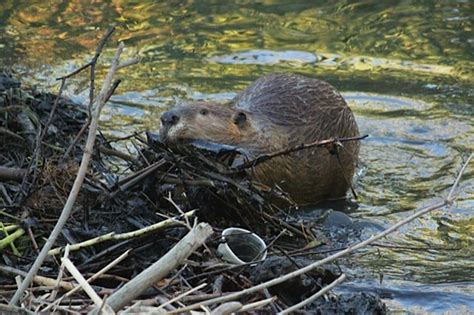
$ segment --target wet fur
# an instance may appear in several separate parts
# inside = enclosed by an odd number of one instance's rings
[[[357,124],[351,110],[337,90],[326,82],[297,75],[283,74],[271,74],[258,79],[232,100],[230,106],[225,106],[202,102],[183,105],[174,108],[180,115],[180,122],[167,130],[163,126],[160,131],[163,137],[172,142],[187,139],[202,139],[227,144],[236,145],[247,149],[255,154],[268,153],[291,146],[337,137],[351,137],[359,135]],[[340,151],[341,167],[335,155],[331,155],[326,148],[317,148],[300,151],[287,156],[278,157],[257,166],[254,171],[255,179],[271,186],[277,184],[290,194],[293,199],[301,205],[314,203],[323,199],[343,197],[349,186],[343,175],[351,180],[355,171],[359,149],[359,142],[347,142]],[[235,123],[235,114],[244,113],[247,120],[241,125]],[[206,115],[199,114],[202,107],[208,110]]]

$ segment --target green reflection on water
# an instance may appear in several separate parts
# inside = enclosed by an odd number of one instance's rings
[[[89,54],[94,47],[100,32],[91,32],[115,24],[121,27],[115,38],[123,40],[131,47],[139,47],[148,62],[154,64],[162,74],[175,71],[190,75],[185,70],[199,71],[205,58],[212,55],[255,49],[286,50],[296,50],[329,55],[335,68],[346,71],[369,70],[387,71],[423,69],[428,65],[426,71],[440,75],[448,75],[464,79],[472,79],[473,66],[472,57],[473,47],[471,5],[468,1],[444,1],[440,3],[433,1],[367,1],[355,4],[348,1],[321,1],[314,3],[299,2],[267,1],[259,3],[224,3],[209,1],[176,1],[157,3],[153,1],[116,1],[94,1],[93,5],[85,1],[4,1],[0,4],[2,39],[4,47],[0,56],[4,61],[36,64],[43,62],[52,63]],[[187,66],[181,62],[188,59],[193,61]],[[233,75],[238,75],[237,69],[231,66]],[[34,57],[41,53],[41,61]]]

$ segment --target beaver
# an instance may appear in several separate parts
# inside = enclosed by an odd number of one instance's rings
[[[339,92],[330,84],[321,80],[293,74],[270,74],[259,78],[230,101],[230,107],[203,101],[183,104],[163,113],[161,117],[160,135],[163,142],[170,144],[186,140],[205,140],[240,147],[255,155],[266,154],[305,143],[334,138],[354,137],[359,136],[358,126],[351,110]],[[345,142],[337,155],[333,154],[326,148],[314,147],[274,158],[257,165],[252,173],[253,179],[269,186],[279,185],[299,205],[314,204],[323,200],[344,197],[349,187],[356,168],[360,143],[356,141]]]

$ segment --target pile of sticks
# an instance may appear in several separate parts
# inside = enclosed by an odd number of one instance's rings
[[[275,244],[289,238],[293,250],[310,250],[317,240],[311,228],[296,222],[272,200],[275,193],[292,207],[291,200],[285,198],[284,193],[263,187],[256,187],[246,174],[246,170],[273,157],[312,147],[363,139],[330,139],[247,160],[236,166],[232,162],[241,154],[237,149],[213,144],[186,146],[175,151],[163,146],[150,135],[135,134],[125,139],[108,140],[98,133],[99,118],[102,110],[121,82],[112,78],[119,69],[137,63],[138,59],[119,61],[125,45],[120,43],[99,93],[95,89],[95,69],[103,49],[113,32],[113,27],[103,36],[91,61],[74,72],[60,78],[61,85],[57,96],[46,95],[52,105],[46,117],[26,109],[42,107],[35,94],[22,99],[22,107],[10,91],[18,86],[7,86],[0,90],[3,100],[0,104],[0,134],[4,150],[0,157],[1,234],[0,245],[5,261],[0,265],[2,298],[0,311],[89,313],[180,313],[195,310],[215,314],[263,310],[285,314],[306,307],[345,280],[346,274],[334,272],[324,280],[320,268],[371,244],[430,211],[450,205],[455,200],[455,192],[464,171],[472,158],[472,153],[461,169],[448,195],[437,203],[416,211],[410,216],[370,238],[351,245],[317,261],[299,260]],[[214,250],[220,239],[216,232],[227,225],[239,225],[263,235],[268,241],[268,249],[274,253],[283,252],[283,259],[291,261],[291,268],[283,269],[282,274],[272,278],[255,280],[256,265],[272,262],[254,262],[239,266],[225,265],[216,255]],[[81,108],[61,97],[68,79],[86,70],[90,71],[90,90],[88,107]],[[314,280],[308,294],[297,301],[287,297],[277,287],[306,275]],[[131,141],[137,148],[135,155],[115,150],[112,144],[121,140]],[[117,158],[125,174],[119,178],[109,166]],[[58,119],[66,123],[69,132],[57,135]],[[22,134],[12,132],[12,121],[21,125]],[[26,145],[15,146],[15,139]],[[38,230],[42,230],[44,238],[38,237]]]

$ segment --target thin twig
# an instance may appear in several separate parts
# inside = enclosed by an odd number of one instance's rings
[[[187,216],[185,216],[185,214],[183,210],[172,200],[171,192],[169,192],[168,197],[165,197],[164,199],[171,203],[176,210],[180,213],[180,215],[184,217],[185,222],[185,226],[190,230],[192,229],[192,227]]]
[[[330,290],[345,280],[346,276],[345,274],[341,274],[338,278],[331,283],[325,287],[321,289],[316,293],[302,301],[278,313],[281,315],[288,314],[297,310],[310,303]]]
[[[61,82],[60,88],[57,96],[54,102],[46,123],[42,131],[40,138],[40,142],[41,144],[44,138],[44,137],[47,133],[50,125],[54,116],[56,110],[63,91],[65,87],[66,83],[66,79],[62,79]]]
[[[42,146],[43,140],[48,130],[49,126],[52,121],[54,115],[60,99],[66,85],[66,79],[62,79],[59,91],[54,102],[46,123],[43,129],[39,127],[40,131],[39,137],[37,138],[37,142],[33,153],[33,157],[29,163],[26,171],[24,174],[19,192],[15,197],[15,201],[19,196],[19,194],[29,195],[23,191],[27,183],[27,179],[28,179],[31,173],[32,169],[33,169],[33,174],[31,183],[30,188],[36,180],[37,174],[37,167],[33,168],[33,166],[37,164],[41,153]]]
[[[228,315],[233,314],[240,311],[243,305],[239,302],[233,301],[232,302],[228,302],[220,305],[213,310],[211,311],[209,315]]]
[[[116,150],[112,148],[107,147],[103,145],[100,145],[98,148],[99,152],[109,156],[114,156],[119,158],[125,161],[128,161],[134,163],[138,163],[137,159],[130,155],[120,151]]]
[[[58,283],[56,279],[54,279],[42,276],[36,275],[33,279],[34,282],[38,284],[43,286],[54,287],[58,285],[62,288],[67,290],[71,290],[75,287],[72,283],[65,281],[62,280]],[[17,275],[22,277],[26,277],[27,273],[21,270],[12,267],[1,265],[0,266],[0,272],[13,275]]]
[[[165,307],[170,304],[180,300],[182,298],[194,292],[203,288],[207,285],[207,283],[203,283],[198,286],[191,289],[177,296],[162,304],[155,309],[156,311]]]
[[[274,302],[277,298],[275,297],[271,297],[269,298],[255,302],[243,305],[241,309],[238,311],[242,312],[245,312],[258,309],[263,307],[269,304]]]
[[[64,273],[64,267],[65,269],[64,263],[61,263],[58,274],[57,279],[57,284],[51,293],[48,299],[53,302],[56,298],[58,292],[59,284],[59,283],[63,277]],[[68,258],[69,256],[69,248],[70,247],[66,246],[66,250],[64,252],[63,258]]]
[[[76,280],[79,284],[79,285],[90,298],[96,306],[100,307],[106,313],[114,313],[104,302],[89,284],[83,276],[71,261],[67,258],[62,258],[62,261],[65,267],[69,272]]]
[[[126,182],[123,184],[120,182],[118,187],[110,194],[110,198],[112,198],[117,194],[121,192],[125,191],[154,172],[166,162],[162,159],[143,169],[137,172],[126,178]]]
[[[122,260],[126,258],[130,252],[130,250],[128,250],[125,252],[99,271],[87,279],[87,283],[91,283],[112,268],[122,261]],[[69,297],[83,287],[79,286],[78,286],[73,289],[69,291],[42,310],[41,311],[40,313],[45,313],[49,311],[52,307],[55,307],[60,304],[63,299]]]
[[[69,250],[74,251],[78,250],[82,248],[94,245],[101,243],[105,241],[130,239],[130,238],[142,236],[148,233],[167,227],[174,225],[179,224],[178,219],[184,216],[186,218],[194,215],[196,210],[192,210],[185,213],[181,216],[172,217],[168,219],[140,229],[128,232],[117,234],[113,232],[108,233],[76,244],[69,245]],[[62,247],[58,247],[50,250],[48,253],[50,255],[56,255],[60,253],[63,249]]]
[[[68,156],[72,150],[83,134],[87,129],[90,125],[90,119],[88,116],[87,120],[80,130],[76,135],[72,142],[69,145],[62,157],[62,160],[65,160]]]
[[[106,43],[111,35],[115,30],[115,27],[110,27],[104,35],[99,42],[98,46],[97,46],[95,54],[91,61],[70,73],[64,76],[58,78],[55,80],[61,80],[69,78],[79,73],[90,66],[92,66],[96,64],[99,57]]]
[[[288,148],[283,149],[272,153],[259,155],[254,159],[248,161],[244,163],[240,164],[233,168],[235,170],[240,171],[247,168],[256,166],[261,163],[282,155],[286,155],[298,151],[314,147],[321,147],[333,144],[351,141],[359,141],[364,139],[368,137],[368,135],[364,135],[362,136],[342,138],[335,138],[331,139],[314,141],[314,142],[306,144],[302,144],[294,147]]]
[[[90,76],[89,99],[89,103],[87,107],[88,113],[87,121],[86,122],[75,137],[72,142],[68,147],[63,155],[62,159],[64,160],[69,154],[72,150],[75,145],[79,140],[84,132],[90,125],[92,115],[91,110],[94,103],[95,83],[95,68],[98,60],[106,43],[116,28],[111,26],[101,39],[98,45],[94,56],[91,61],[67,75],[63,77],[57,78],[63,80],[77,74],[82,71],[89,67],[90,67]]]
[[[141,60],[141,58],[132,58],[127,60],[126,60],[120,63],[118,67],[118,69],[119,69],[130,66],[131,65],[139,63]]]
[[[454,200],[453,195],[456,189],[459,184],[460,178],[461,180],[462,175],[467,167],[467,166],[474,155],[474,153],[471,153],[459,172],[457,177],[448,195],[447,200],[452,200],[453,198]]]

